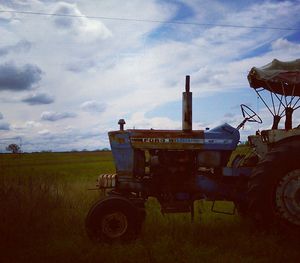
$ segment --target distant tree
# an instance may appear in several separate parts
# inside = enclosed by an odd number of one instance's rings
[[[100,151],[111,151],[107,148],[104,148]]]
[[[15,144],[11,144],[7,146],[6,149],[8,151],[12,152],[13,154],[20,153],[21,153],[21,147],[19,145]]]

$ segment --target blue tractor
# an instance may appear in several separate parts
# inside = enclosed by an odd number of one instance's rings
[[[249,150],[247,154],[231,156],[237,147],[240,140],[240,129],[247,122],[263,123],[260,117],[246,105],[241,105],[243,120],[236,128],[226,123],[212,129],[200,130],[192,130],[192,94],[190,90],[190,77],[186,76],[185,92],[183,92],[182,121],[182,130],[162,130],[124,129],[125,120],[119,120],[120,129],[108,133],[116,170],[116,174],[103,174],[99,176],[97,186],[107,194],[90,208],[86,221],[87,234],[92,240],[109,242],[119,240],[131,240],[139,236],[146,215],[145,203],[150,196],[156,198],[160,204],[162,213],[190,213],[194,218],[194,201],[203,199],[214,201],[223,200],[232,201],[239,213],[250,218],[259,225],[265,227],[275,226],[285,231],[299,232],[300,228],[300,127],[292,128],[292,113],[299,107],[300,95],[300,60],[285,62],[275,60],[262,68],[252,68],[248,76],[249,84],[261,98],[274,118],[272,129],[260,131],[248,137]],[[280,119],[285,116],[285,127],[280,127]]]

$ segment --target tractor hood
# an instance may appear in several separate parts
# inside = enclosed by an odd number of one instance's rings
[[[115,131],[109,132],[109,136],[112,150],[116,147],[127,144],[127,148],[144,149],[184,150],[217,150],[224,151],[228,150],[231,151],[235,149],[239,141],[240,137],[239,131],[226,123],[210,130],[199,130],[188,132],[184,132],[181,130],[146,130],[132,129],[124,131]]]
[[[283,62],[275,59],[270,63],[260,68],[254,67],[252,68],[248,75],[248,80],[251,87],[255,89],[259,88],[263,88],[275,93],[286,96],[300,96],[300,59],[288,62]]]

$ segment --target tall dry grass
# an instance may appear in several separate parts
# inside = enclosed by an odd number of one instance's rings
[[[37,176],[12,176],[1,177],[0,182],[0,209],[1,213],[0,234],[1,235],[0,242],[1,247],[5,253],[10,253],[15,250],[16,247],[22,247],[31,246],[37,242],[42,242],[55,230],[54,223],[59,219],[58,215],[61,211],[66,201],[63,196],[63,190],[61,185],[58,185],[54,178]]]
[[[95,191],[87,191],[93,186],[99,172],[113,172],[112,156],[107,153],[96,153],[58,154],[51,153],[24,155],[21,159],[15,160],[8,156],[0,156],[0,262],[94,262],[234,262],[298,262],[300,255],[300,243],[283,239],[279,236],[262,233],[253,233],[240,219],[237,215],[232,216],[210,213],[211,202],[201,202],[197,203],[195,222],[191,224],[189,214],[180,214],[162,215],[156,199],[151,199],[146,203],[147,216],[141,237],[134,242],[126,244],[95,244],[89,241],[84,231],[84,219],[90,207],[99,197],[99,193]],[[232,207],[231,203],[220,203],[220,208],[229,211]]]

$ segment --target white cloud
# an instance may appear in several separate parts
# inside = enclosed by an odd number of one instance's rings
[[[105,111],[106,107],[106,105],[104,103],[98,102],[94,100],[90,100],[92,101],[87,101],[81,104],[80,106],[81,110],[88,112],[92,112],[97,113]]]
[[[291,42],[286,39],[282,38],[279,38],[273,42],[271,46],[272,46],[272,50],[277,51],[292,51],[292,52],[300,49],[300,44],[296,44]]]
[[[35,121],[26,121],[25,123],[21,123],[12,125],[13,130],[19,130],[25,132],[23,131],[31,132],[37,128],[41,127],[43,125],[39,122]]]
[[[69,118],[73,118],[76,117],[76,114],[71,112],[60,112],[46,111],[41,114],[41,120],[48,121],[57,121],[63,119]]]
[[[0,121],[0,132],[1,130],[4,131],[9,131],[10,129],[10,124],[6,122]]]
[[[38,92],[40,93],[36,93],[30,94],[25,96],[21,101],[26,103],[30,105],[35,105],[50,104],[54,102],[54,97],[46,93],[42,93]]]
[[[8,45],[0,47],[0,57],[3,56],[8,55],[10,53],[16,53],[27,52],[29,51],[31,47],[31,43],[25,40],[21,40],[17,43],[12,45]]]
[[[97,38],[104,39],[112,36],[111,32],[103,23],[98,20],[89,19],[85,17],[78,8],[76,4],[72,4],[64,2],[58,2],[55,7],[53,13],[64,15],[78,16],[73,18],[61,16],[55,17],[54,23],[58,30],[62,30],[68,36],[72,36],[72,34],[80,40],[85,42],[90,41],[96,40]]]
[[[49,133],[51,132],[47,129],[46,129],[39,131],[38,134],[43,136],[51,134]]]
[[[38,122],[34,121],[27,121],[25,124],[26,127],[31,128],[39,127],[42,125]]]
[[[133,114],[129,120],[126,120],[126,126],[129,130],[131,128],[140,129],[181,129],[181,122],[176,121],[169,119],[171,118],[163,117],[156,117],[148,118],[145,116],[145,112],[138,112]]]

